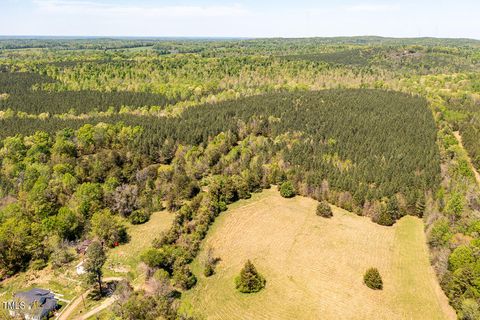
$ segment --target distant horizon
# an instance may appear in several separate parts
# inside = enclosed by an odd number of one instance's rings
[[[151,36],[133,35],[129,36],[115,35],[37,35],[33,34],[29,35],[14,35],[0,34],[0,40],[31,39],[69,39],[73,40],[80,39],[110,39],[155,40],[169,40],[176,39],[199,40],[250,40],[273,39],[282,39],[286,40],[291,39],[323,39],[346,38],[370,38],[393,39],[405,39],[414,40],[414,39],[463,40],[480,41],[480,38],[456,37],[415,36],[398,36],[400,37],[392,36],[366,35],[344,35],[322,36],[309,36],[287,37],[278,36],[272,37],[236,36]]]
[[[480,3],[475,0],[458,0],[454,2],[445,0],[340,0],[336,1],[316,0],[298,0],[294,2],[283,0],[266,0],[262,1],[248,0],[77,0],[1,0],[0,5],[2,16],[0,23],[0,34],[15,36],[55,36],[134,37],[267,38],[298,38],[356,36],[374,34],[384,37],[403,38],[421,38],[426,37],[452,39],[480,39],[480,20],[477,16],[480,11]]]

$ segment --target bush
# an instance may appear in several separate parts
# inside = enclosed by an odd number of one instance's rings
[[[175,269],[173,273],[173,281],[175,285],[176,286],[181,288],[182,289],[186,290],[190,289],[196,284],[197,280],[195,276],[191,271],[188,265],[183,265],[183,266],[175,268]]]
[[[461,306],[460,315],[459,319],[466,320],[476,320],[480,319],[480,309],[478,303],[473,299],[466,299],[461,302]]]
[[[280,189],[279,189],[282,197],[286,198],[290,198],[294,196],[295,196],[296,193],[295,188],[294,188],[292,183],[288,181],[287,181],[281,184]]]
[[[41,259],[39,259],[32,261],[30,264],[30,268],[34,270],[40,270],[44,269],[47,265],[47,262],[45,260]]]
[[[461,217],[464,207],[464,200],[461,194],[459,193],[453,193],[447,202],[446,206],[444,211],[452,216],[457,219]]]
[[[129,221],[134,225],[146,223],[148,221],[149,221],[151,214],[148,212],[144,210],[134,210],[129,217]]]
[[[239,276],[236,277],[235,281],[236,287],[240,292],[245,293],[253,293],[259,291],[265,287],[266,281],[257,271],[249,259],[245,264],[245,265],[241,271]]]
[[[220,258],[214,256],[213,249],[211,248],[210,247],[207,253],[207,256],[205,260],[204,267],[204,274],[207,278],[208,277],[212,276],[215,272],[215,268],[217,264],[220,260]]]
[[[170,282],[170,276],[168,272],[166,270],[162,269],[159,269],[155,271],[153,275],[153,278],[159,281],[165,281]]]
[[[449,266],[449,270],[454,271],[460,268],[466,267],[466,266],[474,264],[476,262],[474,250],[469,246],[465,245],[461,245],[456,248],[451,254],[449,258],[448,264]]]
[[[376,223],[385,226],[392,226],[395,222],[395,221],[388,211],[386,209],[382,209],[378,215],[372,220]]]
[[[214,266],[210,264],[206,264],[205,266],[204,273],[205,277],[209,277],[213,275],[215,271],[214,268]]]
[[[50,257],[51,262],[53,267],[58,268],[74,260],[75,257],[73,252],[65,245],[59,245],[52,253]]]
[[[431,246],[436,247],[447,247],[453,235],[450,229],[449,219],[443,218],[434,222],[428,237],[428,241]]]
[[[316,213],[317,215],[322,217],[329,218],[333,216],[333,214],[330,205],[325,201],[321,201],[317,206]]]
[[[375,290],[381,290],[383,287],[383,282],[380,274],[377,268],[371,268],[366,271],[366,272],[364,276],[364,282],[367,286],[368,287]]]

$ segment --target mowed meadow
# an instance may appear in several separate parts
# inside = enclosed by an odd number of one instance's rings
[[[208,319],[455,319],[455,314],[439,286],[429,262],[422,220],[409,216],[402,218],[392,227],[386,227],[375,224],[368,219],[334,207],[334,216],[330,219],[318,217],[315,213],[317,201],[303,197],[285,199],[280,196],[275,187],[235,204],[215,222],[193,267],[194,272],[200,277],[196,288],[184,294],[182,308],[186,312],[193,310]],[[234,279],[247,259],[251,260],[267,280],[266,289],[256,294],[243,294],[235,290]],[[363,284],[363,274],[368,267],[377,267],[383,277],[384,289],[380,291],[371,290]],[[216,273],[207,279],[203,274],[203,263],[208,248],[213,248],[215,255],[221,259],[216,268]]]

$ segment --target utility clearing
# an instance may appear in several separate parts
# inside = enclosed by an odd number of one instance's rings
[[[283,199],[275,188],[254,195],[251,199],[237,202],[217,219],[205,241],[201,253],[193,264],[193,269],[199,280],[196,288],[184,294],[181,307],[185,312],[203,316],[208,319],[457,319],[439,285],[429,261],[422,220],[414,217],[404,217],[392,227],[381,226],[347,211],[334,207],[334,217],[329,219],[315,215],[317,201],[299,196],[292,199]],[[243,294],[236,291],[234,281],[247,259],[251,260],[267,281],[265,289],[255,294]],[[364,272],[370,267],[377,267],[383,277],[384,287],[381,291],[370,290],[363,283]],[[207,279],[203,274],[203,266],[208,248],[213,248],[215,255],[221,259],[216,268],[216,273]]]

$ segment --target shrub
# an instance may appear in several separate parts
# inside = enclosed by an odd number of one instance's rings
[[[266,281],[263,276],[259,274],[254,266],[250,260],[248,260],[241,271],[239,276],[236,277],[235,280],[236,289],[243,293],[253,293],[259,291],[265,287]]]
[[[220,260],[220,258],[214,256],[213,249],[211,248],[210,247],[207,253],[207,256],[205,260],[204,267],[204,274],[207,278],[208,277],[212,276],[215,272],[215,268],[217,264]]]
[[[444,211],[447,213],[451,215],[455,218],[459,218],[462,214],[464,207],[464,201],[462,195],[459,193],[453,193],[447,202],[446,206]]]
[[[191,288],[196,284],[197,280],[195,276],[191,271],[188,265],[183,265],[183,266],[175,268],[174,272],[173,273],[173,281],[176,286],[181,288],[182,289],[187,290]]]
[[[388,211],[386,209],[382,209],[378,215],[372,220],[378,224],[385,226],[392,226],[395,222],[395,221]]]
[[[368,287],[375,290],[381,290],[383,287],[383,282],[381,276],[379,272],[376,268],[371,268],[366,271],[366,272],[364,276],[364,282],[367,286]]]
[[[168,272],[166,270],[162,269],[159,269],[155,271],[153,275],[153,278],[159,281],[166,281],[170,282],[170,276]]]
[[[330,205],[325,201],[321,201],[317,206],[316,213],[317,215],[322,217],[329,218],[333,216],[333,214]]]
[[[428,241],[431,246],[436,247],[447,247],[453,235],[450,229],[449,219],[442,218],[434,222],[434,223],[429,234]]]
[[[460,245],[462,246],[457,247],[452,253],[449,258],[449,270],[454,271],[458,269],[466,266],[475,263],[475,259],[474,252],[471,247],[464,245]]]
[[[53,251],[50,257],[53,267],[58,268],[74,260],[75,257],[73,252],[65,245],[61,244]]]
[[[30,268],[34,270],[40,270],[44,269],[47,265],[47,262],[45,260],[41,259],[39,259],[32,261],[30,264]]]
[[[292,183],[288,181],[287,181],[283,183],[282,184],[280,187],[280,193],[282,197],[286,198],[290,198],[294,196],[295,196],[296,193],[295,188],[294,188]]]
[[[205,265],[204,274],[207,278],[208,277],[212,276],[214,273],[214,266],[210,264],[207,264]]]
[[[129,221],[134,225],[146,223],[148,221],[149,221],[151,214],[148,212],[144,210],[134,210],[129,217]]]
[[[459,316],[459,318],[463,320],[476,320],[480,319],[480,309],[478,304],[476,300],[472,299],[466,299],[461,302],[460,318]]]

